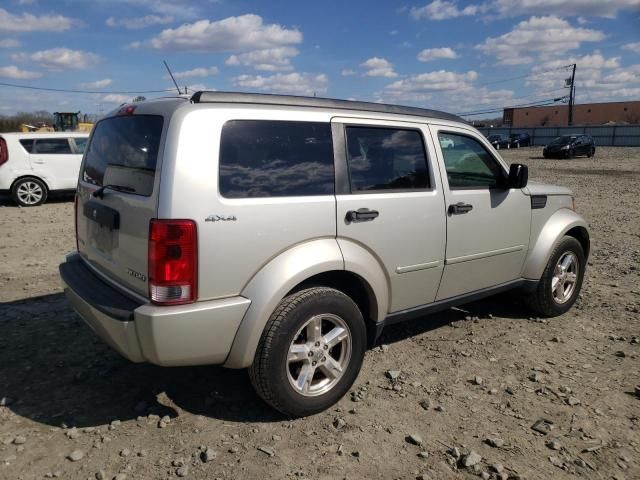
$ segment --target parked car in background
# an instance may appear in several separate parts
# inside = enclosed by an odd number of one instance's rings
[[[0,192],[8,192],[17,204],[24,207],[35,206],[44,203],[52,191],[72,191],[76,188],[82,156],[90,133],[52,132],[50,133],[0,133]]]
[[[59,267],[64,291],[72,306],[110,346],[130,360],[169,366],[220,364],[230,368],[247,368],[255,390],[269,405],[291,417],[314,414],[331,406],[350,390],[360,370],[367,346],[373,344],[386,326],[514,288],[539,315],[556,316],[568,311],[579,295],[589,251],[589,230],[586,222],[575,210],[570,189],[528,181],[527,166],[506,163],[477,130],[457,116],[425,109],[329,99],[221,92],[198,92],[191,98],[164,99],[125,105],[96,123],[80,170],[75,213],[77,247]]]
[[[531,143],[531,139],[529,133],[512,133],[510,136],[510,148],[528,147]]]
[[[592,157],[595,153],[595,144],[591,136],[582,134],[576,134],[572,135],[564,135],[556,138],[546,146],[544,147],[543,152],[544,159],[553,157],[560,158],[569,158],[580,155],[585,155],[588,157]]]
[[[497,149],[505,148],[509,148],[511,143],[510,137],[506,135],[502,134],[495,134],[488,137],[488,139],[492,146]]]

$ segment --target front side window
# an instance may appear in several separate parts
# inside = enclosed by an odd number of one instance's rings
[[[38,139],[35,143],[35,148],[33,153],[44,154],[68,154],[72,153],[71,148],[69,142],[67,138],[51,138],[49,139]]]
[[[438,134],[441,145],[444,139],[452,143],[454,147],[442,150],[446,169],[450,189],[471,188],[489,188],[498,187],[504,184],[505,174],[502,168],[478,140],[468,136],[450,133],[441,132]]]
[[[228,198],[334,195],[334,161],[330,123],[253,120],[233,120],[224,124],[221,135],[219,167],[219,190],[221,195]]]
[[[346,131],[347,147],[347,160],[349,168],[351,187],[351,192],[365,192],[391,190],[403,190],[426,189],[430,187],[426,155],[421,133],[417,130],[393,128],[359,127],[347,127]]]

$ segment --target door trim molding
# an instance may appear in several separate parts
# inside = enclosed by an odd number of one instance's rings
[[[418,271],[428,269],[435,268],[441,265],[441,261],[433,261],[431,262],[423,263],[419,264],[404,266],[399,266],[395,268],[396,273],[400,274]]]
[[[444,261],[446,265],[450,265],[479,259],[501,255],[515,252],[524,250],[525,246],[523,245],[515,245],[517,246],[508,247],[496,250],[461,256],[457,257],[448,258]]]

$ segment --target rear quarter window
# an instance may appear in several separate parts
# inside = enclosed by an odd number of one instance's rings
[[[20,142],[20,143],[23,148],[29,153],[33,153],[33,149],[34,141],[33,139],[23,139],[18,141]]]
[[[271,197],[294,196],[313,196],[334,194],[334,162],[330,123],[283,121],[248,120],[234,120],[225,123],[222,130],[219,163],[219,190],[221,195],[228,198]]]

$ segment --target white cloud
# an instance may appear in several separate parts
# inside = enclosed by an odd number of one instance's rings
[[[174,16],[147,15],[139,18],[124,18],[118,19],[114,17],[109,17],[105,22],[108,27],[123,27],[127,29],[142,29],[154,25],[170,23],[174,21]]]
[[[118,94],[109,94],[102,97],[102,101],[108,103],[115,103],[120,104],[127,103],[131,102],[131,101],[133,97],[131,97],[126,95]]]
[[[386,94],[398,96],[405,99],[409,99],[417,95],[417,98],[424,94],[442,91],[468,91],[472,89],[472,82],[476,80],[479,75],[473,70],[462,73],[458,73],[444,70],[439,70],[410,76],[405,79],[398,80],[386,86],[385,89]]]
[[[251,75],[241,75],[232,79],[233,86],[249,89],[265,91],[269,92],[302,95],[311,95],[319,93],[325,93],[328,85],[328,77],[324,74],[319,74],[299,73],[295,72],[286,74],[276,74],[271,76]]]
[[[532,69],[532,75],[526,80],[526,86],[531,87],[537,92],[539,97],[549,98],[551,96],[567,95],[569,90],[564,88],[564,79],[570,77],[570,71],[561,67],[575,63],[577,64],[576,77],[576,98],[579,103],[586,103],[612,101],[637,98],[640,94],[640,64],[621,66],[620,57],[605,57],[599,51],[593,53],[581,56],[571,56],[539,64]]]
[[[26,13],[19,15],[10,14],[7,10],[0,8],[0,32],[22,32],[45,31],[50,31],[55,32],[68,30],[76,22],[70,18],[60,15],[45,15],[37,16]]]
[[[114,3],[122,3],[130,5],[136,9],[143,8],[162,16],[171,16],[175,18],[188,19],[196,18],[200,14],[200,9],[192,4],[189,0],[99,0],[111,7]]]
[[[20,46],[20,42],[18,40],[14,39],[8,39],[10,38],[6,39],[0,40],[0,48],[5,48],[9,49],[12,48],[16,48]]]
[[[39,78],[43,75],[41,73],[32,71],[22,70],[17,67],[12,65],[13,66],[0,67],[0,77],[4,77],[8,78],[25,80],[26,79],[32,79]]]
[[[219,73],[219,69],[214,66],[205,68],[203,67],[198,67],[190,70],[178,72],[173,73],[174,78],[179,79],[198,77],[204,77],[217,75]],[[168,75],[164,78],[170,78]]]
[[[354,70],[350,69],[344,69],[341,71],[341,75],[344,76],[351,76],[356,75],[356,72]]]
[[[13,59],[19,61],[31,61],[36,63],[45,68],[53,70],[61,70],[72,69],[79,70],[88,68],[99,62],[100,57],[94,53],[77,50],[73,50],[66,48],[55,48],[47,50],[40,51],[29,54],[22,53],[12,55]]]
[[[432,2],[422,7],[412,7],[410,11],[411,17],[416,20],[424,19],[435,20],[441,20],[463,16],[473,16],[481,11],[481,7],[478,5],[469,5],[461,9],[459,9],[455,2],[443,0],[435,0]]]
[[[456,52],[452,49],[448,47],[441,48],[437,48],[425,49],[418,54],[417,59],[422,62],[426,62],[441,58],[444,59],[453,59],[457,58]]]
[[[635,42],[624,45],[622,48],[625,50],[627,50],[640,54],[640,42]]]
[[[572,27],[567,21],[556,17],[534,17],[528,20],[520,22],[509,32],[498,37],[487,38],[484,43],[474,47],[488,55],[496,56],[499,64],[513,65],[532,63],[535,55],[545,58],[579,48],[582,42],[598,42],[606,37],[601,31],[589,29]]]
[[[112,83],[112,79],[108,78],[103,79],[92,82],[82,83],[80,85],[81,88],[85,88],[96,89],[103,88],[108,86]]]
[[[640,9],[640,0],[495,0],[490,7],[503,16],[516,16],[532,14],[538,15],[573,16],[580,16],[584,17],[591,16],[614,18],[620,10]]]
[[[363,63],[360,66],[366,69],[365,75],[372,77],[396,77],[397,73],[393,69],[393,64],[384,58],[372,57],[367,60]]]
[[[258,50],[231,56],[224,62],[228,65],[237,66],[250,66],[257,70],[270,71],[289,71],[294,69],[290,62],[290,58],[298,55],[299,51],[293,47],[279,47],[275,48]]]
[[[302,42],[302,33],[296,29],[288,29],[276,24],[265,24],[260,16],[252,14],[247,14],[240,16],[226,18],[218,21],[200,20],[193,23],[188,23],[174,29],[166,29],[150,41],[151,48],[162,50],[195,51],[208,52],[241,51],[277,48]]]

